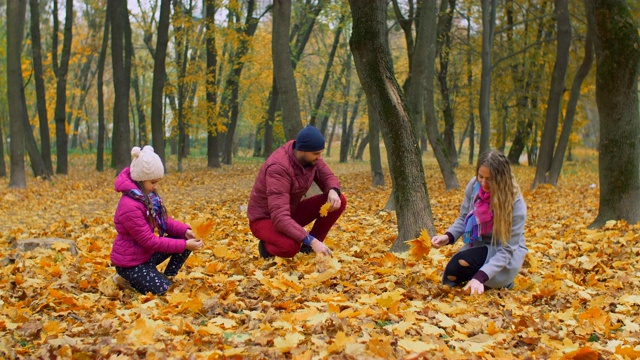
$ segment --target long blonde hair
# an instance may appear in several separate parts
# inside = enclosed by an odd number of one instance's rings
[[[492,242],[495,244],[498,240],[504,246],[510,238],[513,219],[513,208],[515,200],[521,193],[520,188],[514,175],[511,170],[510,164],[506,156],[497,150],[489,150],[479,156],[476,168],[476,177],[480,166],[486,166],[491,171],[491,208],[494,214],[493,227],[493,233]]]

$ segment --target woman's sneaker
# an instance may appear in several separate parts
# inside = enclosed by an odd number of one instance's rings
[[[129,282],[125,279],[120,276],[119,274],[115,274],[113,277],[113,280],[114,282],[120,289],[125,290],[131,290],[133,289]]]

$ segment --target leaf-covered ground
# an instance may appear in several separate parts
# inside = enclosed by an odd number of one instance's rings
[[[530,252],[512,291],[492,290],[475,297],[439,285],[442,269],[459,245],[432,250],[423,259],[388,252],[396,233],[395,214],[383,211],[390,189],[372,187],[367,163],[331,164],[341,181],[349,206],[326,241],[335,252],[324,273],[317,273],[315,256],[300,254],[289,260],[263,260],[258,257],[257,240],[251,235],[244,209],[260,162],[250,161],[215,170],[204,169],[205,159],[189,160],[183,173],[170,172],[162,183],[161,193],[173,217],[192,224],[213,224],[203,251],[193,254],[166,296],[143,295],[115,288],[109,254],[115,233],[111,220],[119,195],[112,190],[114,172],[95,173],[91,157],[72,158],[71,176],[57,176],[51,181],[30,179],[26,190],[7,189],[9,179],[0,179],[0,358],[224,358],[363,359],[576,358],[638,358],[640,354],[640,226],[611,221],[603,230],[588,230],[598,211],[597,167],[593,157],[567,163],[558,188],[544,186],[528,191],[535,169],[524,166],[515,169],[528,206],[526,236]],[[456,218],[463,190],[445,192],[436,163],[428,159],[425,169],[436,227],[440,233]],[[74,257],[64,245],[18,253],[12,247],[16,239],[61,238],[75,240],[81,253]],[[462,164],[456,173],[463,186],[473,174],[473,167]]]

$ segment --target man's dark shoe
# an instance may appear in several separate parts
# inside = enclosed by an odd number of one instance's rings
[[[299,252],[307,255],[313,252],[313,250],[311,246],[304,244],[303,244],[300,249]]]
[[[271,254],[266,250],[266,249],[263,241],[261,239],[259,242],[258,248],[260,256],[265,259],[270,258],[275,256]]]

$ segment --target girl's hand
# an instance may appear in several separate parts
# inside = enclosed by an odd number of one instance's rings
[[[484,284],[483,284],[479,281],[475,279],[471,279],[464,288],[465,292],[468,288],[470,291],[470,295],[478,294],[479,295],[483,293],[484,291]]]
[[[192,229],[188,229],[185,233],[185,239],[195,239],[195,234]]]
[[[203,245],[204,245],[203,241],[200,239],[190,239],[186,240],[186,249],[192,251],[196,251],[202,249]]]
[[[433,247],[438,248],[445,245],[449,244],[449,237],[446,235],[437,235],[439,236],[434,236],[431,241]]]

